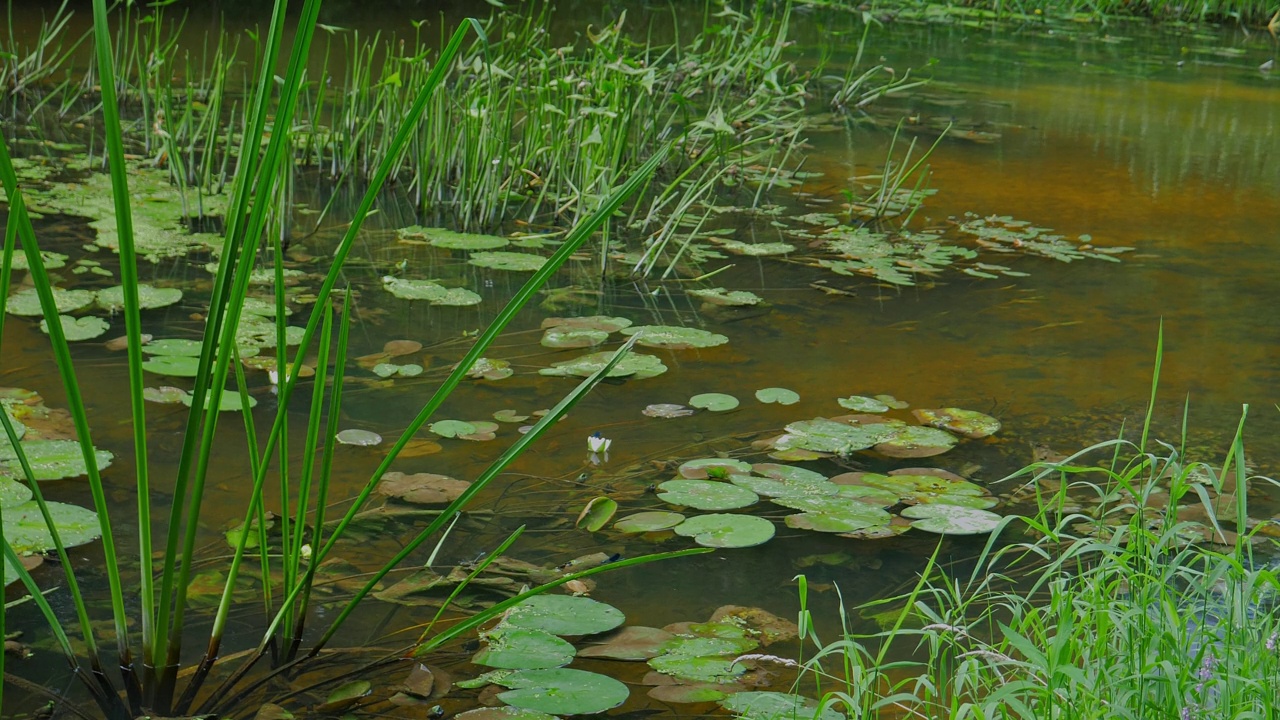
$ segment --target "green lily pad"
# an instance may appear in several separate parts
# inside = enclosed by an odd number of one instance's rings
[[[99,337],[108,331],[110,324],[103,318],[92,316],[88,316],[77,318],[66,315],[59,315],[61,328],[66,340],[70,342],[87,340]],[[40,322],[40,328],[42,332],[48,333],[48,324],[43,318]]]
[[[80,444],[72,440],[28,440],[21,444],[36,480],[54,480],[77,477],[88,474]],[[13,447],[7,444],[0,445],[0,470],[8,470],[9,474],[20,477],[24,474]],[[95,448],[94,457],[99,470],[109,467],[113,459],[112,453]]]
[[[514,409],[503,409],[493,413],[492,417],[499,422],[512,423],[520,423],[528,420],[530,416],[519,414]]]
[[[614,524],[614,528],[620,532],[633,533],[652,532],[670,529],[678,525],[685,520],[685,516],[679,513],[662,511],[647,511],[633,514],[623,518]]]
[[[69,290],[58,288],[53,288],[53,297],[55,306],[58,313],[63,314],[73,312],[87,307],[93,303],[96,295],[93,291],[78,289]],[[7,298],[6,311],[11,315],[35,317],[43,314],[35,288],[24,288],[14,293]]]
[[[467,377],[474,379],[499,380],[511,377],[515,373],[510,367],[510,362],[506,360],[485,358],[477,358],[467,373]]]
[[[733,694],[719,701],[720,706],[744,720],[794,720],[801,717],[807,720],[844,720],[846,716],[828,707],[818,714],[819,703],[812,699],[796,695],[776,692],[756,691],[747,691]]]
[[[15,507],[22,505],[31,499],[33,495],[32,490],[26,485],[12,478],[0,476],[0,508]]]
[[[683,655],[687,657],[736,656],[754,649],[759,646],[757,641],[743,635],[730,637],[682,634],[674,637],[663,646],[663,655]]]
[[[686,681],[702,683],[727,684],[732,683],[746,672],[746,666],[736,662],[734,657],[716,656],[698,656],[679,654],[666,654],[651,659],[647,662],[655,671]]]
[[[886,456],[897,458],[913,458],[928,457],[948,452],[957,442],[957,437],[937,428],[918,426],[903,427],[893,436],[875,445],[875,451]]]
[[[506,669],[532,669],[561,667],[571,662],[577,652],[572,644],[556,636],[541,630],[508,626],[504,623],[483,634],[489,645],[478,652],[473,659],[473,663],[490,667]]]
[[[611,520],[618,508],[617,502],[607,497],[600,496],[592,499],[581,511],[576,521],[575,526],[580,529],[584,529],[590,532],[598,531]]]
[[[152,373],[175,377],[194,377],[198,374],[199,358],[183,355],[155,355],[142,363],[142,369]]]
[[[710,304],[724,306],[751,306],[759,304],[764,301],[759,296],[747,291],[729,291],[724,288],[713,288],[709,289],[692,290],[687,293]]]
[[[793,391],[785,388],[773,387],[760,389],[755,392],[755,396],[757,400],[763,403],[774,403],[784,405],[789,405],[794,404],[799,401],[800,396]]]
[[[703,480],[671,480],[658,485],[658,497],[666,502],[674,505],[709,511],[735,509],[749,506],[758,502],[759,498],[754,492],[728,483]]]
[[[142,346],[142,352],[149,355],[158,356],[199,357],[202,350],[202,342],[194,340],[168,338],[153,341]]]
[[[884,443],[900,434],[900,428],[888,423],[881,424],[855,425],[822,418],[816,418],[812,420],[794,422],[786,426],[786,433],[774,443],[777,448],[782,450],[797,448],[813,451],[846,455]]]
[[[899,400],[892,395],[884,394],[874,396],[874,399],[893,409],[904,409],[909,407],[909,403]]]
[[[714,474],[726,477],[731,474],[738,473],[751,473],[751,465],[743,461],[727,458],[714,458],[701,458],[687,461],[681,464],[677,471],[683,479],[704,479]]]
[[[752,465],[751,469],[754,473],[790,483],[816,484],[828,481],[826,476],[815,471],[790,465],[771,463],[759,463]]]
[[[923,531],[948,535],[963,535],[986,534],[994,530],[1001,521],[1001,516],[985,510],[940,503],[927,503],[908,507],[902,510],[901,515],[912,520],[912,527]]]
[[[551,368],[540,369],[539,373],[547,376],[588,377],[605,366],[613,356],[613,352],[603,351],[582,356],[569,360],[553,363]],[[631,352],[608,372],[608,377],[632,377],[636,379],[643,379],[657,376],[667,372],[667,367],[655,356]]]
[[[137,288],[140,309],[152,309],[164,307],[178,303],[184,295],[180,289],[172,288],[158,288],[145,284],[139,284]],[[98,305],[105,310],[116,312],[124,309],[123,286],[118,285],[98,291],[96,299]]]
[[[40,251],[41,261],[45,270],[51,270],[65,267],[68,256],[64,254],[48,251]],[[25,252],[20,248],[16,248],[12,258],[12,268],[15,270],[28,270],[29,266]],[[0,197],[4,196],[0,191]],[[5,577],[12,577],[10,574]]]
[[[630,694],[627,686],[615,679],[595,673],[567,668],[522,670],[509,674],[498,683],[512,689],[498,694],[498,699],[515,707],[558,715],[595,714],[614,708],[624,703]]]
[[[430,424],[428,428],[431,432],[445,438],[453,438],[476,433],[478,429],[474,424],[462,421],[454,420],[442,420]]]
[[[732,410],[738,407],[739,403],[738,399],[730,395],[719,393],[701,393],[690,398],[689,403],[692,407],[704,409],[715,412],[722,412]]]
[[[697,544],[707,547],[722,548],[744,548],[762,544],[774,537],[775,531],[773,523],[766,519],[750,515],[728,514],[711,514],[692,517],[673,530],[681,536],[692,537]]]
[[[454,720],[559,720],[556,716],[541,712],[506,706],[489,708],[479,708],[465,711],[454,716]]]
[[[627,318],[597,315],[598,316],[570,317],[552,317],[544,319],[541,324],[542,329],[547,330],[554,328],[570,329],[594,330],[608,333],[612,333],[631,326],[633,322]]]
[[[668,419],[691,416],[696,412],[694,410],[683,405],[671,403],[659,403],[646,406],[641,412],[647,417],[651,417]]]
[[[758,257],[763,256],[771,256],[788,254],[796,249],[794,245],[782,242],[764,243],[749,243],[728,239],[712,238],[720,247],[729,252],[734,254]]]
[[[239,391],[225,389],[216,395],[211,392],[205,396],[205,408],[209,406],[210,399],[216,397],[218,412],[241,412],[245,407]],[[194,399],[189,393],[182,397],[181,402],[190,407]],[[257,407],[257,399],[251,396],[246,396],[249,408]]]
[[[659,702],[687,704],[712,702],[720,700],[739,689],[737,686],[708,683],[681,684],[661,685],[651,688],[647,693],[648,697]]]
[[[642,346],[670,349],[708,348],[726,344],[728,337],[695,328],[672,326],[658,326],[649,325],[624,328],[621,333],[628,336],[637,336],[637,343]]]
[[[48,552],[56,547],[37,503],[30,501],[19,505],[0,509],[3,517],[5,537],[17,553],[24,554]],[[96,513],[85,508],[58,502],[46,502],[51,519],[65,548],[86,544],[100,537],[100,530]]]
[[[1000,421],[993,417],[979,412],[957,408],[942,408],[938,409],[917,409],[912,412],[924,424],[951,431],[966,437],[975,439],[989,436],[997,432],[1001,427]]]
[[[397,233],[398,238],[406,240],[424,240],[430,245],[436,247],[455,250],[490,250],[506,247],[509,243],[508,239],[496,236],[458,232],[442,228],[430,228],[415,225],[399,229]]]
[[[465,288],[447,288],[433,281],[404,279],[387,276],[382,279],[384,289],[397,297],[410,300],[425,300],[433,305],[450,306],[467,306],[479,304],[482,300],[481,296]]]
[[[762,496],[772,498],[796,495],[808,495],[833,496],[839,493],[840,487],[824,479],[816,482],[790,481],[782,479],[749,475],[734,474],[728,479],[735,485],[745,488]]]
[[[189,396],[188,392],[180,388],[169,386],[162,386],[157,388],[153,387],[148,387],[144,388],[143,393],[144,400],[151,402],[162,404],[181,404],[184,397]]]
[[[609,333],[601,330],[581,328],[553,327],[546,330],[540,342],[544,347],[555,348],[568,348],[591,347],[607,341]]]
[[[510,609],[504,622],[516,627],[540,630],[555,635],[590,635],[611,630],[623,624],[625,617],[622,612],[610,605],[589,598],[565,595],[540,594],[531,597]]]
[[[480,267],[499,270],[523,272],[533,272],[542,268],[548,259],[536,254],[505,251],[484,251],[472,253],[467,263]]]
[[[424,370],[423,366],[416,364],[408,364],[378,363],[371,368],[372,372],[382,378],[401,377],[415,377],[421,374]]]
[[[855,395],[839,399],[838,402],[841,407],[857,412],[868,413],[879,413],[888,411],[890,409],[888,405],[878,400],[868,397]]]
[[[343,444],[361,446],[374,446],[380,444],[383,439],[379,434],[365,430],[353,428],[340,431],[335,435],[337,442]]]
[[[889,525],[891,518],[887,512],[868,506],[864,506],[883,514],[883,518],[874,517],[869,513],[846,512],[842,513],[800,513],[787,516],[784,521],[788,528],[831,533],[846,533],[860,531]]]

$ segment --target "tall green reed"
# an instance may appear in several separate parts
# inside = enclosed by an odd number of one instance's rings
[[[447,527],[464,506],[600,380],[613,364],[588,378],[486,469],[462,496],[448,506],[345,603],[309,648],[302,650],[316,568],[332,552],[399,453],[465,377],[467,371],[553,273],[646,183],[668,152],[661,146],[619,186],[605,191],[595,210],[574,226],[559,249],[502,310],[413,419],[335,526],[325,526],[332,468],[334,424],[340,410],[351,298],[334,295],[360,228],[460,54],[470,29],[485,43],[482,26],[470,20],[448,38],[372,165],[368,185],[319,289],[315,305],[292,361],[284,353],[281,219],[274,209],[287,194],[295,147],[292,132],[320,7],[320,0],[307,0],[297,20],[281,81],[274,74],[285,51],[285,0],[277,0],[260,48],[259,75],[246,105],[221,251],[176,472],[171,478],[173,499],[162,536],[153,536],[162,508],[153,506],[153,478],[143,394],[140,309],[121,104],[117,94],[120,67],[138,67],[141,30],[123,31],[129,47],[113,45],[106,0],[94,0],[94,39],[107,164],[111,176],[119,241],[135,466],[137,565],[125,564],[116,540],[122,510],[109,508],[105,485],[95,459],[89,414],[54,301],[52,281],[45,269],[8,150],[0,143],[0,177],[10,204],[0,288],[1,319],[16,245],[21,244],[40,301],[86,468],[102,539],[116,657],[108,664],[93,632],[91,609],[6,413],[0,414],[60,555],[83,643],[83,662],[29,574],[17,566],[74,673],[82,679],[104,717],[125,719],[153,711],[166,715],[234,711],[235,702],[266,681],[317,656],[383,577]],[[263,492],[270,474],[279,474],[284,537],[278,585],[264,549],[259,555],[264,592],[265,628],[257,645],[212,693],[204,687],[219,660],[236,581],[244,568],[252,532],[240,532],[204,651],[193,669],[183,665],[191,608],[189,591],[209,470],[217,446],[218,400],[235,367],[233,386],[243,399],[247,389],[239,366],[236,333],[253,269],[261,260],[264,239],[270,244],[266,256],[276,276],[279,402],[262,444],[257,444],[253,417],[245,410],[253,483],[246,502],[244,528],[263,518]],[[313,385],[300,464],[287,445],[290,401],[298,386],[302,364],[318,333],[321,368]],[[418,651],[430,650],[506,608],[507,602],[420,641]],[[141,644],[134,644],[126,578],[135,574],[140,587],[137,615]],[[254,675],[250,671],[269,653],[276,669]],[[686,553],[666,553],[617,563],[615,568]],[[626,346],[613,356],[615,364],[630,349]],[[14,557],[12,546],[3,542],[6,557]],[[171,160],[182,149],[168,144]]]

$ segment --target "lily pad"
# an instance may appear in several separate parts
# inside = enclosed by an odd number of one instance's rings
[[[640,413],[648,417],[663,418],[667,419],[690,416],[694,414],[694,410],[686,406],[672,403],[659,403],[646,406]]]
[[[381,443],[383,438],[375,432],[360,429],[353,428],[340,431],[336,435],[336,441],[342,444],[361,446],[375,446]]]
[[[620,532],[633,533],[652,532],[670,529],[678,525],[685,520],[685,516],[679,513],[663,511],[647,511],[630,515],[623,518],[614,524],[614,528]]]
[[[773,523],[766,519],[751,515],[727,514],[711,514],[692,517],[673,530],[681,536],[692,537],[697,544],[707,547],[722,548],[744,548],[762,544],[774,537],[775,531]]]
[[[510,361],[480,357],[475,361],[467,373],[467,377],[474,379],[499,380],[511,377],[515,373],[510,367]]]
[[[3,516],[5,537],[18,554],[41,553],[56,549],[53,539],[37,503],[30,501],[23,504],[0,509]],[[101,537],[97,514],[86,508],[58,502],[46,502],[53,523],[65,548],[82,545]]]
[[[529,598],[509,610],[505,622],[516,627],[540,630],[555,635],[590,635],[611,630],[623,624],[625,617],[622,612],[610,605],[589,598],[565,595],[540,594]]]
[[[776,447],[783,450],[794,448],[845,455],[889,441],[900,433],[900,428],[889,423],[881,424],[854,425],[823,418],[816,418],[812,420],[794,422],[786,426],[786,433],[774,443]]]
[[[986,510],[939,503],[930,503],[908,507],[902,510],[901,515],[913,520],[912,527],[923,531],[948,535],[963,535],[986,534],[994,530],[1001,521],[1001,516]]]
[[[748,243],[736,240],[713,238],[711,239],[725,250],[734,254],[758,257],[763,256],[771,256],[788,254],[796,249],[794,245],[782,242],[764,243]]]
[[[754,492],[728,483],[703,480],[671,480],[658,485],[658,497],[666,502],[674,505],[709,511],[735,509],[749,506],[758,502],[759,498]]]
[[[936,428],[917,426],[904,427],[891,438],[875,445],[875,451],[887,456],[897,458],[913,458],[928,457],[944,453],[954,447],[957,442],[956,436]]]
[[[152,309],[164,307],[178,303],[183,295],[182,290],[175,288],[158,288],[145,284],[138,284],[137,289],[140,309]],[[118,285],[97,291],[96,302],[100,307],[111,312],[116,312],[124,309],[124,299],[123,286]]]
[[[454,720],[559,720],[556,716],[541,712],[506,706],[489,708],[479,708],[465,711],[454,716]]]
[[[607,497],[600,496],[592,499],[581,511],[576,521],[575,526],[580,529],[584,529],[590,532],[598,531],[611,520],[618,508],[617,502]]]
[[[478,429],[474,424],[462,421],[454,420],[442,420],[430,424],[428,428],[431,432],[446,438],[453,438],[465,435],[476,433]]]
[[[989,436],[997,432],[1001,426],[1000,420],[980,412],[955,408],[940,408],[938,409],[917,409],[912,412],[924,424],[951,431],[966,437],[975,439]]]
[[[571,377],[588,377],[605,366],[611,360],[613,352],[603,351],[582,356],[569,360],[553,363],[551,368],[544,368],[538,372],[543,375]],[[631,352],[608,372],[608,377],[632,377],[636,379],[643,379],[657,376],[667,372],[667,367],[655,356]]]
[[[22,505],[31,499],[33,495],[32,490],[26,485],[12,478],[0,476],[0,508],[15,507]]]
[[[580,328],[553,327],[546,330],[540,342],[544,347],[555,348],[568,348],[591,347],[607,341],[610,333],[600,330]]]
[[[472,253],[468,261],[470,265],[499,270],[523,272],[533,272],[542,268],[548,259],[536,254],[505,251],[485,251]]]
[[[629,327],[621,331],[623,335],[637,336],[637,343],[642,346],[671,349],[708,348],[722,345],[728,342],[728,337],[696,328],[646,325]]]
[[[80,310],[92,304],[96,295],[93,291],[78,289],[69,290],[58,288],[53,288],[53,298],[57,312],[63,314]],[[38,295],[35,288],[24,288],[7,297],[6,310],[11,315],[35,317],[43,314]]]
[[[541,630],[513,627],[504,623],[483,634],[489,645],[478,652],[472,660],[475,664],[504,669],[529,669],[562,667],[572,661],[576,652],[572,644],[556,636]]]
[[[704,409],[715,412],[722,412],[732,410],[738,407],[739,403],[738,399],[731,395],[720,393],[701,393],[690,398],[689,403],[692,407]]]
[[[199,358],[183,355],[155,355],[141,364],[142,369],[152,373],[175,377],[194,377],[198,374]]]
[[[579,656],[623,660],[647,660],[662,654],[664,646],[675,637],[669,632],[656,628],[640,626],[627,626],[601,639],[601,644],[588,646],[579,652]]]
[[[424,370],[423,366],[416,364],[406,364],[402,365],[390,363],[378,363],[372,368],[372,372],[380,377],[386,378],[395,377],[414,377],[420,375]]]
[[[570,317],[553,317],[544,319],[541,324],[542,329],[547,330],[554,328],[592,330],[608,333],[616,332],[630,326],[634,323],[627,318],[597,315],[598,316]]]
[[[411,503],[420,504],[446,504],[456,499],[469,487],[470,483],[444,475],[429,473],[408,474],[394,471],[383,474],[377,488],[377,493]]]
[[[73,440],[28,440],[21,444],[36,480],[54,480],[77,477],[88,474],[80,444]],[[14,450],[10,444],[6,443],[0,446],[0,470],[8,470],[13,476],[22,476],[23,472]],[[112,453],[95,448],[94,457],[99,470],[109,467],[113,459]]]
[[[143,396],[145,401],[161,404],[181,404],[184,396],[190,395],[187,391],[173,386],[161,386],[159,387],[147,387],[143,389]]]
[[[892,395],[884,394],[880,394],[873,397],[875,399],[892,409],[904,409],[909,407],[909,403],[899,400]]]
[[[890,409],[888,405],[876,399],[863,396],[856,395],[839,399],[838,402],[841,407],[857,412],[868,413],[879,413],[888,411]]]
[[[713,474],[726,476],[736,473],[751,473],[751,465],[743,461],[734,459],[713,457],[714,458],[702,458],[686,461],[679,466],[678,471],[682,478],[689,479],[704,479]]]
[[[403,240],[423,240],[432,246],[442,248],[456,250],[492,250],[507,246],[510,241],[501,237],[488,235],[458,232],[442,228],[430,228],[414,225],[397,230],[397,237]]]
[[[514,409],[504,409],[494,412],[492,417],[499,422],[512,423],[520,423],[528,420],[530,416],[518,414]]]
[[[144,345],[142,349],[142,353],[155,356],[199,357],[202,350],[202,342],[186,339],[165,338],[153,341]]]
[[[205,407],[208,407],[210,398],[217,397],[217,409],[221,412],[234,412],[243,411],[245,407],[239,392],[235,390],[223,390],[215,395],[211,392],[205,396]],[[256,407],[258,401],[253,396],[247,396],[248,408]],[[189,407],[194,399],[189,393],[180,400]]]
[[[724,306],[751,306],[759,304],[764,301],[759,296],[747,291],[729,291],[724,288],[713,288],[709,289],[692,290],[687,293],[710,304]]]
[[[845,716],[839,712],[829,708],[825,709],[818,713],[819,703],[812,699],[796,695],[776,692],[756,691],[746,691],[731,695],[718,702],[721,706],[744,720],[793,720],[797,718],[808,720],[844,720]]]
[[[48,251],[40,251],[41,261],[45,270],[51,270],[61,268],[65,266],[68,256],[64,254]],[[15,270],[28,270],[29,266],[26,255],[20,248],[17,248],[12,257],[12,268]],[[4,196],[0,191],[0,199]],[[9,574],[5,577],[12,577]]]
[[[448,306],[468,306],[482,303],[482,296],[463,288],[447,288],[433,281],[402,279],[387,275],[382,280],[385,289],[397,297],[410,300],[425,300],[433,305]]]
[[[757,400],[765,404],[774,403],[784,405],[789,405],[794,404],[799,401],[800,396],[793,391],[785,388],[775,387],[770,387],[758,390],[754,393]]]
[[[103,318],[92,316],[76,318],[66,315],[59,315],[61,328],[66,340],[70,342],[87,340],[99,337],[108,331],[110,324]],[[43,318],[40,322],[40,328],[42,332],[48,333],[48,324]]]
[[[896,474],[887,476],[867,472],[861,477],[861,482],[868,486],[884,489],[898,494],[903,501],[911,503],[927,503],[936,502],[978,508],[985,508],[995,506],[996,502],[983,487],[962,479],[954,479],[940,476]]]
[[[678,654],[665,654],[649,660],[649,665],[658,672],[686,681],[698,683],[725,684],[732,683],[746,672],[747,668],[743,664],[735,662],[735,658],[722,656],[697,656]]]
[[[567,668],[520,670],[505,677],[498,683],[513,689],[497,694],[498,699],[515,707],[558,715],[592,714],[606,711],[622,704],[630,696],[627,686],[615,679],[595,673]]]

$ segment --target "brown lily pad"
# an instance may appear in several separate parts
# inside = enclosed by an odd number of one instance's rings
[[[628,626],[604,636],[600,644],[588,646],[577,653],[581,657],[589,657],[622,660],[647,660],[662,654],[663,645],[673,639],[674,635],[662,629],[642,626]]]
[[[407,474],[393,471],[383,475],[377,490],[381,494],[407,502],[418,504],[446,504],[456,499],[470,487],[470,483],[444,475],[428,473]]]

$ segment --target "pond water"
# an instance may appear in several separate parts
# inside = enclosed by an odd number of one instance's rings
[[[1251,462],[1266,475],[1274,466],[1280,397],[1280,276],[1271,269],[1280,219],[1280,84],[1257,68],[1276,52],[1272,38],[1230,30],[1154,31],[1138,23],[1075,28],[921,26],[892,22],[873,31],[868,51],[889,67],[933,78],[932,84],[879,104],[878,117],[909,117],[907,130],[954,126],[929,159],[931,195],[913,218],[913,228],[939,227],[966,214],[1010,216],[1073,238],[1087,234],[1098,247],[1132,247],[1115,262],[983,255],[1026,275],[982,279],[950,270],[901,288],[777,258],[736,256],[704,263],[703,272],[729,265],[711,284],[754,292],[770,304],[766,310],[727,313],[682,295],[680,284],[601,278],[591,261],[574,264],[557,278],[556,287],[585,289],[583,304],[526,312],[487,356],[510,360],[517,373],[506,380],[469,382],[446,404],[441,417],[476,420],[508,407],[524,413],[553,405],[574,383],[536,371],[579,352],[540,347],[538,326],[546,316],[600,314],[626,317],[638,324],[694,326],[725,335],[729,344],[710,349],[653,350],[671,369],[657,378],[603,383],[476,503],[481,510],[443,553],[451,561],[476,557],[521,523],[529,527],[514,556],[551,565],[594,551],[625,556],[692,545],[685,537],[638,538],[573,530],[578,510],[596,494],[614,497],[624,513],[667,508],[648,488],[673,476],[671,462],[738,450],[794,421],[842,413],[837,397],[889,393],[918,407],[963,407],[992,414],[1004,423],[1001,432],[924,462],[855,456],[845,468],[882,470],[924,463],[989,483],[1036,459],[1037,447],[1066,452],[1115,436],[1122,420],[1141,422],[1161,323],[1165,336],[1160,429],[1173,438],[1187,397],[1195,447],[1224,448],[1245,402],[1253,406],[1248,435]],[[418,222],[405,198],[387,197],[348,276],[359,293],[351,354],[376,353],[388,339],[424,342],[425,377],[382,381],[353,363],[342,425],[395,437],[434,389],[431,371],[449,367],[466,349],[464,334],[482,328],[525,276],[441,263],[438,254],[396,244],[393,229]],[[764,545],[637,568],[599,578],[593,596],[619,606],[633,625],[704,619],[721,604],[757,606],[790,618],[798,607],[793,576],[804,572],[819,591],[838,585],[848,606],[881,596],[914,579],[938,538],[918,532],[887,540],[854,540],[788,529],[778,521],[778,537]],[[789,216],[833,210],[856,177],[878,173],[889,150],[892,124],[810,131],[805,170],[821,174],[774,198]],[[107,476],[123,513],[131,504],[123,356],[88,342],[76,348],[98,444],[121,456]],[[65,404],[37,323],[14,318],[5,324],[0,384],[37,389],[54,408]],[[421,278],[452,274],[485,298],[475,308],[432,308],[394,298],[379,289],[379,276],[401,259]],[[440,441],[443,452],[399,461],[396,470],[474,477],[517,434],[504,424],[493,442]],[[242,513],[248,469],[242,459],[224,459],[206,502],[209,541]],[[861,33],[850,16],[803,12],[792,18],[797,58],[812,62],[820,35]],[[682,403],[703,392],[731,393],[743,402],[737,411],[661,419],[640,413],[650,403]],[[342,447],[337,456],[338,495],[355,493],[379,461],[379,448]],[[156,460],[175,457],[184,407],[151,406]],[[156,335],[196,338],[198,305],[183,304],[145,316]],[[45,218],[40,227],[52,247],[73,254],[94,232],[70,216]],[[207,289],[203,260],[156,265],[151,282]],[[349,634],[353,641],[424,619],[420,610],[375,608],[370,624]],[[767,216],[738,222],[737,235],[765,243],[788,238]],[[294,241],[290,251],[323,258],[338,238],[333,226]],[[791,406],[758,404],[752,393],[772,385],[793,389],[802,400]],[[613,440],[606,462],[591,464],[584,439],[596,431]],[[984,539],[948,539],[944,555],[957,560],[972,555]],[[252,376],[262,425],[274,405],[264,376]],[[835,593],[816,597],[819,627],[833,628]],[[49,490],[55,498],[81,500],[79,486],[61,482]],[[238,421],[222,421],[229,448],[244,434]],[[829,475],[844,471],[828,460],[805,464]],[[643,692],[634,692],[627,708],[644,708]],[[332,191],[316,180],[315,205]],[[845,552],[830,566],[811,558]],[[98,560],[90,546],[81,555],[87,566]],[[480,672],[461,661],[460,676]]]

